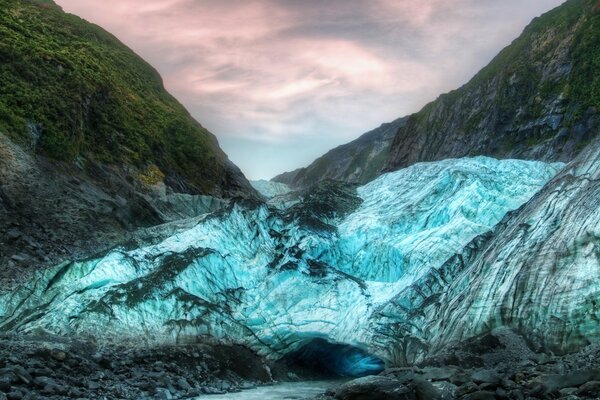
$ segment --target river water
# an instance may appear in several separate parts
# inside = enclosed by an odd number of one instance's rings
[[[221,395],[204,395],[197,398],[197,400],[308,400],[314,398],[315,396],[324,392],[329,388],[340,384],[340,381],[307,381],[303,382],[285,382],[270,386],[264,386],[249,390],[237,393],[229,393]]]

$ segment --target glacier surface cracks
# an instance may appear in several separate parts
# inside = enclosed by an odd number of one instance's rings
[[[403,304],[410,310],[417,284],[431,278],[452,280],[452,269],[447,267],[457,253],[467,251],[479,237],[485,237],[511,210],[516,210],[532,198],[564,165],[538,162],[477,157],[417,164],[405,169],[383,175],[371,183],[357,188],[332,182],[324,182],[301,202],[283,210],[263,204],[235,203],[226,210],[196,218],[167,237],[135,249],[118,248],[98,258],[68,262],[42,273],[27,286],[0,297],[0,329],[27,333],[41,329],[59,334],[91,335],[108,339],[130,339],[142,342],[184,342],[206,337],[244,344],[269,357],[278,358],[296,350],[316,339],[357,346],[389,362],[402,361],[397,353],[411,344],[395,337],[393,316]],[[392,301],[394,311],[387,314]]]

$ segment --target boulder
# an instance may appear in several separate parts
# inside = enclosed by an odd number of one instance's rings
[[[369,376],[362,378],[356,379],[343,385],[335,391],[334,397],[338,400],[418,400],[414,390],[400,383],[395,379],[382,376]]]
[[[600,381],[591,381],[582,385],[576,393],[579,396],[600,396]]]
[[[488,391],[478,391],[466,395],[466,396],[462,397],[462,400],[496,400],[496,396],[494,392]]]
[[[473,382],[480,384],[486,383],[495,384],[499,384],[503,378],[495,371],[491,370],[478,370],[473,373],[471,377]]]
[[[567,374],[557,374],[547,375],[542,378],[542,383],[547,394],[558,392],[560,389],[572,387],[578,387],[590,381],[600,381],[600,370],[592,369],[594,370],[583,370],[577,371]]]

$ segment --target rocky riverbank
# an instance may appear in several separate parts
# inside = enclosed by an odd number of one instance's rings
[[[91,340],[74,340],[46,335],[22,337],[0,336],[0,400],[47,399],[147,399],[191,399],[204,394],[225,394],[249,389],[274,382],[269,363],[242,346],[215,344],[194,344],[158,347],[144,347],[137,344],[103,345]],[[318,396],[314,400],[467,400],[600,399],[600,345],[590,346],[577,353],[562,356],[540,353],[523,337],[508,328],[500,328],[452,347],[417,365],[399,368],[389,368],[380,374],[348,381]],[[280,379],[288,374],[278,368],[273,373]]]
[[[90,341],[71,341],[46,335],[38,337],[17,338],[4,336],[0,338],[0,400],[77,399],[188,399],[203,394],[215,394],[239,391],[272,382],[270,370],[264,360],[244,347],[218,344],[208,345],[199,344],[153,348],[136,345],[107,346]]]
[[[562,356],[534,352],[523,337],[508,329],[499,329],[488,334],[466,341],[416,366],[387,369],[379,375],[352,380],[319,396],[318,400],[498,400],[567,399],[600,399],[600,345],[590,346],[578,353]]]
[[[501,400],[563,399],[573,400],[582,399],[600,399],[600,345],[591,346],[577,353],[561,356],[534,352],[524,338],[509,329],[502,328],[452,347],[439,355],[415,366],[387,369],[379,375],[366,377],[350,381],[319,396],[319,400]]]

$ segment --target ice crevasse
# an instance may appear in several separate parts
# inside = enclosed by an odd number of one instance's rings
[[[410,297],[398,299],[399,295],[440,267],[477,237],[490,231],[509,213],[526,203],[563,168],[564,164],[476,157],[417,164],[408,168],[383,175],[369,184],[356,188],[332,182],[323,182],[316,192],[307,194],[301,202],[281,211],[262,203],[235,203],[226,210],[197,217],[163,229],[173,233],[134,249],[118,248],[98,258],[68,262],[46,271],[28,285],[0,298],[0,329],[21,332],[43,329],[59,334],[91,335],[102,338],[130,338],[150,343],[189,341],[204,337],[227,340],[247,345],[268,357],[279,358],[316,339],[358,346],[388,361],[393,356],[389,346],[397,345],[381,331],[381,326],[391,326],[390,317],[381,315],[390,302],[410,302]],[[379,325],[385,318],[388,325]]]

